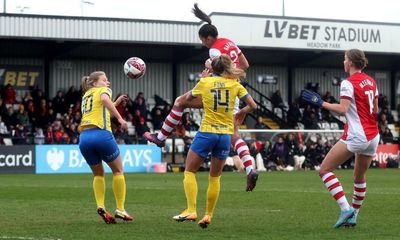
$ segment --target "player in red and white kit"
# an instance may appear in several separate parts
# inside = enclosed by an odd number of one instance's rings
[[[302,91],[302,98],[307,101],[321,107],[339,114],[344,114],[347,120],[341,140],[336,143],[328,153],[322,163],[319,172],[320,176],[328,190],[335,199],[341,209],[341,214],[337,222],[334,226],[336,228],[343,226],[355,226],[357,217],[364,200],[366,191],[366,173],[370,165],[377,148],[380,136],[377,125],[378,103],[378,91],[376,83],[373,78],[362,72],[368,62],[363,51],[356,49],[352,49],[345,52],[344,69],[350,75],[347,79],[342,81],[340,88],[340,104],[331,104],[323,101],[318,94],[308,90]],[[355,154],[354,177],[354,189],[352,201],[352,206],[349,205],[340,182],[333,172],[337,167],[349,159]]]
[[[249,67],[248,61],[244,55],[234,42],[225,38],[218,38],[218,30],[212,23],[210,18],[202,11],[198,7],[196,3],[193,9],[193,13],[199,18],[207,23],[200,28],[198,34],[203,46],[209,48],[209,59],[206,60],[205,65],[206,69],[202,72],[203,77],[210,74],[210,64],[213,58],[220,56],[222,54],[227,54],[231,59],[235,67],[245,70]],[[153,134],[146,132],[143,136],[149,141],[154,143],[160,147],[165,146],[165,140],[172,132],[181,120],[184,108],[203,108],[201,98],[195,98],[195,99],[188,97],[188,93],[183,94],[185,95],[180,96],[175,100],[174,105],[171,111],[164,121],[161,131],[157,134]],[[246,191],[252,191],[256,185],[258,175],[254,169],[252,164],[253,158],[246,143],[240,137],[238,130],[245,117],[245,114],[235,114],[235,132],[231,139],[232,139],[232,144],[241,159],[246,171],[247,177],[247,182]],[[238,112],[239,108],[239,99],[237,99],[235,103],[234,113]]]

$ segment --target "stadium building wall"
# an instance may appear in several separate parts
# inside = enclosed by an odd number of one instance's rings
[[[288,72],[287,67],[272,66],[252,65],[248,70],[246,75],[246,79],[249,83],[249,84],[262,93],[266,96],[270,98],[275,91],[279,89],[280,90],[282,99],[287,103],[288,95]],[[276,76],[277,80],[277,84],[263,84],[258,82],[258,75],[265,75],[265,74],[269,75]],[[259,96],[253,93],[253,91],[249,89],[249,93],[254,97]]]
[[[196,82],[194,81],[189,81],[189,75],[190,73],[199,74],[203,71],[204,67],[204,64],[179,64],[178,69],[178,82],[177,87],[178,85],[177,95],[181,95],[192,89],[195,86]]]
[[[124,75],[122,62],[117,61],[96,61],[76,60],[72,61],[62,60],[56,60],[51,63],[50,70],[50,81],[49,96],[51,97],[55,96],[56,92],[61,89],[66,90],[73,85],[79,87],[80,85],[81,77],[85,74],[87,75],[94,71],[99,70],[105,71],[110,81],[114,96],[120,93],[128,93],[133,99],[137,94],[139,92],[144,92],[146,97],[153,97],[154,93],[166,99],[172,99],[172,64],[166,63],[147,63],[147,68],[145,76],[139,80],[131,80]]]
[[[112,60],[105,61],[85,60],[63,60],[57,59],[50,62],[49,79],[49,90],[48,97],[53,98],[58,90],[62,90],[67,91],[69,87],[73,85],[79,88],[81,78],[84,74],[88,74],[96,70],[104,70],[107,74],[112,84],[112,88],[115,95],[119,93],[128,93],[131,97],[135,97],[138,91],[143,91],[146,97],[152,97],[156,94],[173,103],[172,63],[165,63],[147,62],[147,71],[145,76],[141,79],[137,81],[127,78],[123,72],[122,61]],[[247,81],[254,87],[268,97],[271,97],[273,92],[279,89],[284,101],[288,102],[288,67],[272,66],[252,65],[247,72]],[[319,83],[319,91],[322,95],[327,91],[331,92],[336,99],[339,95],[339,86],[332,86],[332,78],[337,77],[345,79],[346,75],[342,69],[336,68],[296,68],[293,70],[292,93],[292,100],[296,99],[308,82]],[[195,81],[189,81],[189,73],[200,74],[204,67],[204,64],[178,64],[177,83],[177,94],[181,95],[194,87]],[[379,87],[379,91],[387,96],[390,102],[392,97],[391,81],[391,71],[366,70],[366,72],[375,78]],[[35,66],[44,68],[44,60],[35,58],[0,58],[0,65],[21,66]],[[263,74],[273,75],[277,77],[277,84],[262,84],[258,82],[257,77]],[[18,94],[22,96],[23,92],[18,90]],[[40,87],[44,90],[44,83]],[[250,90],[250,94],[257,96]],[[396,74],[400,77],[400,71]]]
[[[180,44],[178,43],[189,44],[198,44],[199,40],[197,34],[199,23],[190,22],[164,21],[129,19],[101,18],[89,18],[65,16],[50,16],[28,15],[9,14],[5,15],[0,15],[0,36],[11,36],[14,38],[30,38],[80,40],[109,41],[128,42],[158,42]]]
[[[0,58],[0,64],[3,65],[19,65],[23,66],[25,65],[38,66],[42,67],[44,65],[44,61],[42,59],[28,58]]]
[[[282,98],[287,99],[288,90],[287,75],[287,68],[285,67],[270,66],[252,65],[248,70],[246,76],[246,80],[255,88],[268,97],[271,97],[272,93],[279,89],[281,90]],[[186,92],[191,89],[195,86],[195,81],[188,81],[190,73],[196,74],[200,74],[204,68],[203,64],[179,64],[178,83],[178,94],[180,95]],[[261,74],[265,74],[272,75],[276,76],[278,80],[276,84],[260,84],[257,80],[257,76]],[[254,96],[258,96],[255,94],[249,88],[249,93]]]

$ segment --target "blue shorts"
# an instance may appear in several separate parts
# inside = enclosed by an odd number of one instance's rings
[[[79,147],[82,154],[85,159],[89,165],[94,165],[99,164],[103,160],[106,162],[111,162],[115,160],[119,156],[120,152],[117,144],[114,137],[110,131],[105,130],[97,128],[87,129],[81,132],[80,136]]]
[[[193,151],[203,158],[206,158],[211,151],[211,157],[215,157],[219,159],[225,160],[228,156],[230,151],[231,139],[231,134],[222,134],[212,133],[198,132],[195,137],[191,146],[191,150]]]

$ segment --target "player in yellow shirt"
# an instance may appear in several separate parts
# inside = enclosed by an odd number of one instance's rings
[[[206,211],[204,216],[198,223],[200,227],[205,228],[211,223],[211,219],[219,196],[220,188],[220,177],[226,159],[230,151],[231,137],[234,131],[234,117],[233,110],[236,97],[246,102],[247,106],[241,109],[235,116],[236,121],[242,121],[247,113],[254,111],[257,106],[253,99],[248,93],[246,89],[238,82],[238,78],[244,74],[244,70],[234,68],[231,60],[228,55],[223,54],[218,57],[214,58],[212,62],[213,76],[200,79],[198,83],[187,97],[194,98],[201,96],[204,110],[204,116],[199,130],[194,139],[188,154],[186,161],[183,184],[187,202],[187,208],[180,214],[172,218],[177,221],[195,221],[197,218],[196,205],[198,188],[197,188],[196,173],[206,157],[211,153],[211,166],[209,176],[209,183],[207,193]],[[241,124],[241,122],[236,122],[236,124]]]
[[[127,130],[127,124],[118,112],[115,107],[122,101],[127,99],[126,95],[120,96],[114,104],[111,100],[112,98],[112,91],[109,87],[110,83],[105,73],[101,71],[96,71],[82,78],[82,87],[84,94],[81,107],[82,115],[82,120],[78,130],[80,131],[80,138],[79,147],[82,154],[89,165],[94,175],[93,184],[93,188],[97,206],[97,212],[107,224],[112,224],[116,223],[115,218],[119,218],[125,221],[132,221],[133,217],[126,212],[124,208],[124,204],[126,195],[126,185],[123,173],[123,167],[119,149],[111,130],[110,117],[110,113],[117,119],[121,126],[122,130]],[[113,172],[113,190],[116,201],[117,208],[114,217],[109,214],[105,209],[105,174],[102,161],[106,162]]]

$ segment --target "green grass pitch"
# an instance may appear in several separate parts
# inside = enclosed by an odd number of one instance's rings
[[[258,184],[254,192],[245,192],[245,174],[224,172],[221,181],[221,193],[212,224],[206,229],[199,228],[196,222],[175,222],[170,218],[183,210],[186,204],[182,185],[183,175],[175,173],[159,174],[126,174],[127,186],[126,209],[137,218],[133,222],[127,223],[119,222],[115,225],[105,225],[96,213],[96,207],[92,190],[92,176],[88,174],[50,175],[20,175],[6,174],[0,175],[0,239],[117,239],[289,239],[400,239],[399,227],[400,169],[370,169],[367,178],[367,196],[359,216],[357,228],[351,229],[332,229],[339,214],[339,208],[323,185],[316,171],[302,172],[283,172],[261,173]],[[207,173],[203,172],[197,175],[199,189],[198,200],[198,214],[200,218],[204,212],[207,183]],[[352,171],[348,170],[335,171],[344,187],[347,197],[351,202],[352,184]],[[115,204],[111,186],[111,175],[107,175],[106,208],[113,213]]]

